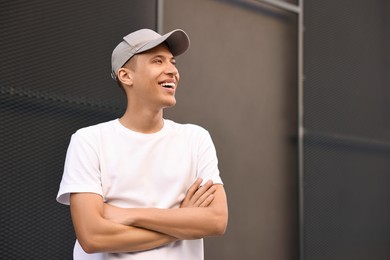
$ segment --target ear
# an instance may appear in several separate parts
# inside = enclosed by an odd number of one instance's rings
[[[126,85],[131,86],[133,85],[133,81],[132,74],[130,70],[126,68],[120,68],[118,71],[117,75],[117,79],[123,84]]]

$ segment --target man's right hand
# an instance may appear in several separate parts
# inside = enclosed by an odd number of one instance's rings
[[[185,197],[181,204],[180,208],[191,207],[208,207],[214,199],[214,195],[213,195],[216,190],[216,188],[211,180],[209,180],[202,186],[200,186],[203,180],[199,177],[190,187],[187,192]]]

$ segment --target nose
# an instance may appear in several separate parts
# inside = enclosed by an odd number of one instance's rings
[[[170,62],[168,62],[168,64],[166,68],[166,72],[167,74],[175,76],[176,75],[179,73],[177,68],[176,65]]]

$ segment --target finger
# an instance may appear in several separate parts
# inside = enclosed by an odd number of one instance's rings
[[[197,200],[194,204],[194,205],[198,207],[211,195],[215,193],[216,189],[216,188],[214,185],[212,186],[203,193]]]
[[[181,206],[185,207],[189,205],[188,204],[192,199],[194,194],[195,194],[203,180],[202,178],[197,178],[193,184],[192,184],[188,190],[187,189],[186,195],[181,204]]]
[[[208,207],[214,199],[216,197],[212,194],[208,196],[199,206],[200,207]]]
[[[210,180],[209,180],[202,186],[198,188],[191,198],[191,203],[195,204],[204,193],[207,192],[208,189],[213,186],[213,182]],[[199,205],[198,203],[197,207]]]
[[[195,194],[203,180],[201,179],[203,178],[198,178],[190,187],[187,192],[186,197],[189,197],[189,200],[193,195],[194,194]]]
[[[203,195],[208,193],[209,194],[215,192],[210,190],[213,186],[213,182],[209,180],[201,187],[197,190],[191,200],[191,202],[197,206],[201,205],[200,204],[204,199],[200,201],[199,201]],[[206,197],[209,195],[205,195]]]

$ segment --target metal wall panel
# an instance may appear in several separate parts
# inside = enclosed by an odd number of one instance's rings
[[[111,63],[111,52],[123,36],[134,30],[144,27],[156,29],[156,1],[117,1],[95,0],[47,1],[0,1],[0,177],[0,189],[2,196],[0,207],[0,259],[72,259],[73,246],[75,238],[68,207],[58,204],[55,200],[62,174],[64,159],[70,136],[76,130],[82,127],[115,118],[123,112],[125,99],[120,89],[110,77]]]
[[[384,0],[366,1],[307,1],[305,3],[305,43],[304,124],[305,128],[304,159],[304,179],[301,187],[304,191],[304,227],[304,251],[301,259],[390,259],[390,193],[388,187],[390,180],[390,126],[389,121],[390,105],[389,78],[390,72],[389,61],[389,2]]]

